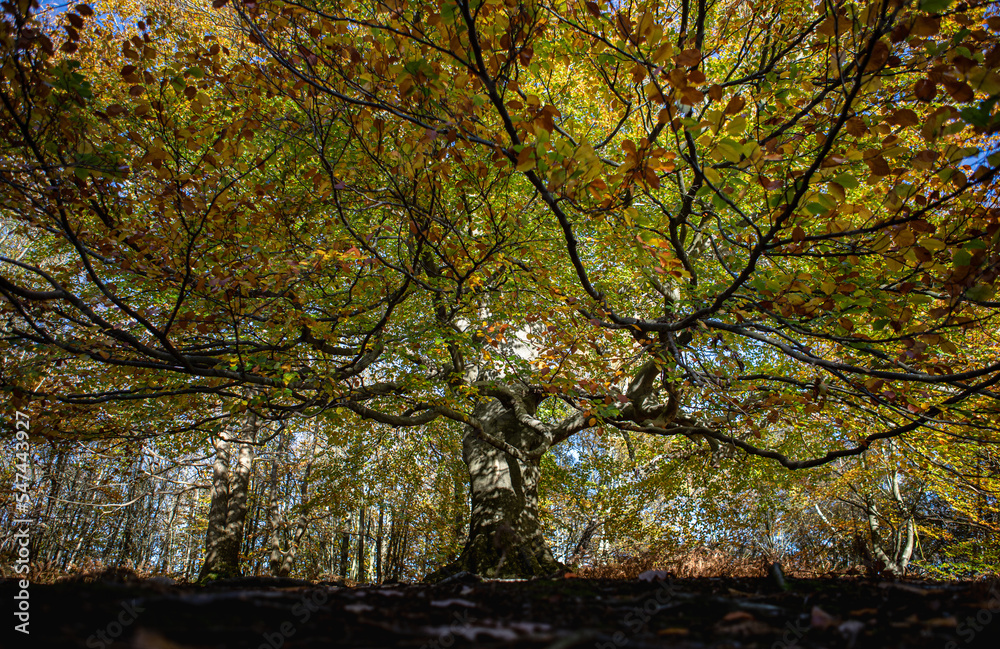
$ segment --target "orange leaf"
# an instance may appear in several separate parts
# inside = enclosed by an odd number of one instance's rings
[[[705,96],[700,91],[693,87],[688,86],[681,91],[682,103],[691,106],[697,105],[703,102]]]
[[[724,111],[725,113],[730,115],[739,113],[747,103],[739,94],[730,99]]]
[[[701,59],[701,55],[699,49],[686,49],[674,57],[674,61],[677,66],[690,67],[697,66]]]

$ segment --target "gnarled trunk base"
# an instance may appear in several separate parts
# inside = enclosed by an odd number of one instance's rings
[[[520,578],[554,575],[567,569],[554,559],[544,539],[538,513],[539,460],[522,461],[494,447],[469,430],[463,440],[463,458],[469,470],[471,501],[469,537],[463,551],[458,559],[426,577],[425,581],[436,581],[465,570],[489,578],[505,577]],[[477,414],[489,434],[519,449],[530,450],[541,442],[533,431],[526,428],[496,400],[482,405]]]

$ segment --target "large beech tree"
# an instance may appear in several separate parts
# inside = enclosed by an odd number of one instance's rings
[[[24,257],[2,256],[4,346],[36,355],[34,364],[9,363],[2,380],[29,399],[83,403],[209,393],[267,417],[340,409],[393,426],[416,427],[444,417],[461,423],[471,495],[469,538],[462,556],[439,575],[462,568],[490,575],[542,575],[560,569],[543,541],[537,508],[540,458],[553,446],[590,427],[672,437],[675,454],[748,453],[798,470],[854,455],[895,436],[984,443],[997,439],[1000,207],[996,206],[1000,22],[983,2],[875,0],[870,2],[405,0],[230,2],[210,10],[161,6],[138,18],[122,3],[78,7],[44,27],[30,18],[30,2],[4,4],[0,210],[32,244]],[[74,380],[98,371],[102,385]]]

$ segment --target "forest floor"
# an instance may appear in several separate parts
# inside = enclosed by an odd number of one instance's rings
[[[328,583],[312,584],[295,580],[253,579],[233,580],[204,587],[164,584],[163,580],[70,582],[30,585],[30,636],[15,637],[13,647],[86,647],[146,649],[261,649],[402,647],[420,649],[536,647],[545,649],[647,647],[710,648],[922,648],[951,649],[1000,646],[1000,585],[987,583],[897,582],[843,578],[789,580],[787,591],[770,579],[655,579],[663,575],[646,573],[641,580],[569,579],[518,581],[484,581],[461,575],[445,583],[350,588]],[[10,579],[0,582],[0,597],[10,607],[18,588]]]

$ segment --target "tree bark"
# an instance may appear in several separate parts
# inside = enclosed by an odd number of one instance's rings
[[[253,457],[253,445],[244,442],[240,444],[235,468],[230,469],[229,435],[224,433],[212,441],[216,448],[216,458],[213,468],[213,481],[208,530],[206,538],[206,558],[199,576],[199,580],[231,578],[241,576],[240,554],[247,511],[248,489]],[[256,437],[256,417],[251,414],[247,420],[247,437],[252,440]]]
[[[466,544],[458,560],[427,576],[428,582],[440,579],[463,570],[489,577],[526,577],[550,575],[566,569],[554,559],[544,539],[538,508],[539,457],[528,457],[528,452],[546,442],[537,433],[520,422],[514,412],[492,398],[476,408],[476,419],[482,423],[484,432],[522,451],[526,459],[519,459],[480,438],[476,430],[470,428],[463,437],[463,459],[468,469],[471,498],[471,513]]]
[[[339,572],[340,576],[346,579],[349,575],[349,548],[350,536],[348,532],[343,532],[341,536],[340,551]]]
[[[367,559],[366,552],[366,540],[367,530],[366,526],[368,518],[367,508],[363,505],[359,508],[358,519],[358,527],[357,552],[356,557],[357,563],[356,582],[363,583],[367,580],[366,563]]]
[[[211,440],[215,450],[215,459],[213,463],[213,479],[210,496],[210,505],[206,537],[206,557],[198,580],[228,576],[229,567],[223,565],[221,549],[222,537],[225,529],[228,510],[229,468],[229,436],[227,431],[223,431]]]

